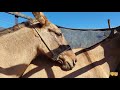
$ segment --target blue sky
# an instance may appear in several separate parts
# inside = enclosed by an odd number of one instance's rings
[[[87,29],[92,28],[107,28],[108,26],[107,19],[110,19],[111,21],[111,27],[115,27],[120,25],[120,12],[44,12],[44,13],[51,22],[60,26],[62,26],[72,28],[89,28]],[[8,14],[3,12],[0,12],[0,27],[6,27],[4,28],[10,27],[14,25],[14,16]],[[30,12],[20,12],[22,13],[29,16],[33,17],[32,13]],[[26,19],[19,18],[19,22],[25,21]]]

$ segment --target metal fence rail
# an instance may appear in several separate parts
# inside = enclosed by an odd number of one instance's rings
[[[33,19],[30,17],[25,15],[20,13],[21,12],[6,12],[6,13],[17,16],[18,17],[24,18],[27,19]]]

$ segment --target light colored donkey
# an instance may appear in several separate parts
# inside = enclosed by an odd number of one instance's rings
[[[62,69],[67,70],[71,70],[75,65],[76,61],[76,57],[72,50],[66,46],[69,46],[61,32],[55,25],[51,23],[47,20],[45,20],[45,23],[40,23],[35,20],[30,20],[30,21],[31,24],[27,23],[26,27],[22,27],[22,24],[15,27],[13,27],[19,29],[11,33],[6,34],[0,37],[0,78],[19,78],[24,72],[33,59],[37,56],[41,54],[45,54],[46,55],[50,58],[53,58],[62,65]],[[52,55],[55,54],[57,55]],[[52,59],[51,60],[52,62]]]

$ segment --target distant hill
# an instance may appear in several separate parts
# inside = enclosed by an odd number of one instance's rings
[[[1,31],[6,28],[0,27],[0,31]]]

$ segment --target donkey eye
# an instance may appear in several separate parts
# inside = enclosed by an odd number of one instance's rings
[[[62,36],[62,33],[55,33],[57,34],[55,35]]]
[[[51,29],[47,29],[51,32],[52,32],[58,36],[62,36],[62,33],[61,32],[57,32]]]

